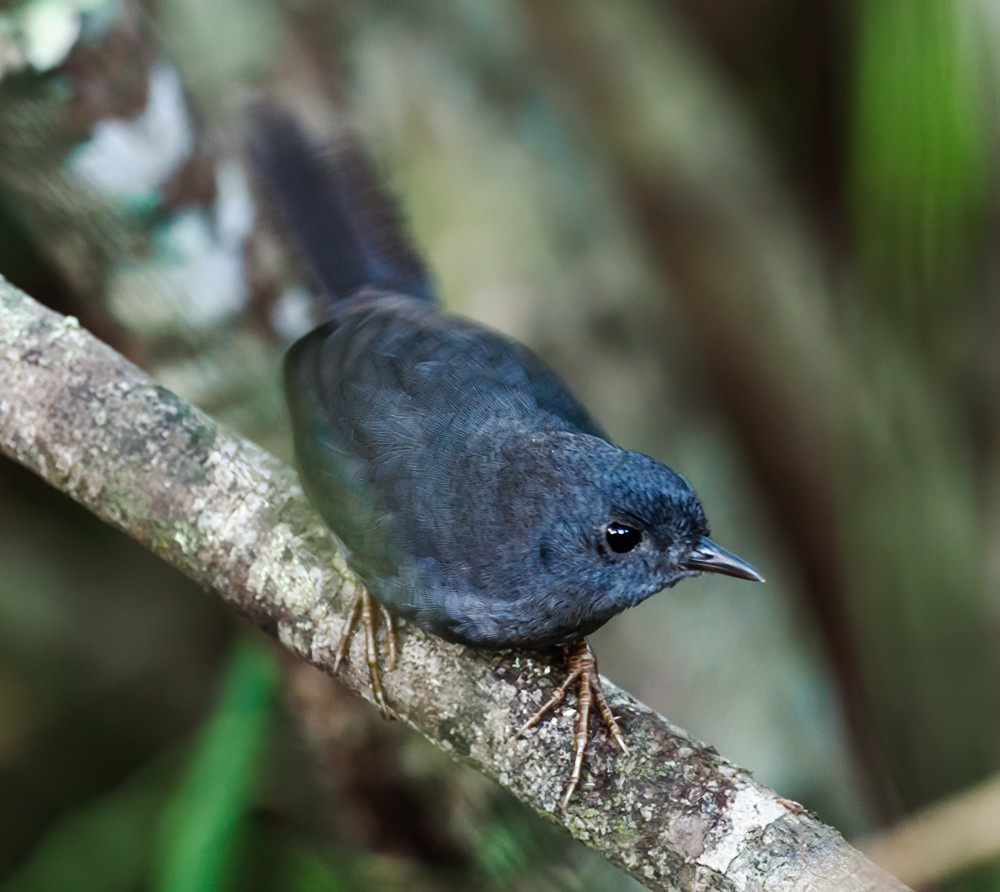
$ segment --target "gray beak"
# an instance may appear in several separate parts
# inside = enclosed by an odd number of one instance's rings
[[[764,578],[752,565],[723,548],[707,537],[702,537],[698,544],[685,563],[686,568],[694,570],[717,573],[758,582],[764,582]]]

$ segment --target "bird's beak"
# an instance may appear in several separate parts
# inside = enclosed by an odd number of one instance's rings
[[[697,545],[685,563],[686,568],[693,570],[718,573],[748,580],[760,582],[764,582],[764,578],[752,565],[723,548],[707,537],[702,537]]]

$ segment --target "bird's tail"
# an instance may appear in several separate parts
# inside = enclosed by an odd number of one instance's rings
[[[317,146],[291,114],[271,105],[262,105],[253,110],[248,148],[251,160],[271,202],[328,300],[335,301],[349,297],[367,287],[400,293],[429,301],[435,300],[434,289],[424,266],[409,241],[402,218],[379,182],[378,176],[356,139],[349,135],[340,136],[328,146]]]

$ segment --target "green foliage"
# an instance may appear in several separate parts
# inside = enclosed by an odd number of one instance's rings
[[[167,766],[176,760],[161,757],[146,766],[111,793],[73,809],[50,827],[44,839],[36,845],[31,856],[0,888],[4,892],[59,892],[75,889],[92,889],[104,892],[128,892],[141,886],[152,855],[155,831],[173,772]]]
[[[852,619],[868,696],[890,770],[906,806],[928,805],[996,770],[998,680],[995,633],[984,620],[991,610],[984,553],[983,473],[978,442],[987,420],[976,413],[974,381],[983,373],[980,357],[989,293],[987,255],[988,215],[995,206],[995,77],[987,60],[987,16],[980,5],[942,0],[872,0],[861,5],[852,134],[851,185],[859,287],[851,294],[849,334],[864,380],[867,423],[846,428],[841,523],[847,555]],[[994,869],[950,888],[997,888],[1000,872]]]
[[[967,289],[964,277],[979,254],[993,175],[991,163],[994,139],[987,60],[987,38],[983,32],[983,12],[973,4],[934,0],[882,0],[862,3],[855,93],[852,165],[854,209],[864,273],[872,277],[871,299],[887,301],[894,319],[905,328],[919,332],[927,347],[941,347],[976,308],[961,303],[983,293]]]
[[[250,806],[277,680],[277,671],[273,655],[258,645],[240,639],[231,658],[217,708],[202,731],[189,766],[167,808],[159,838],[153,886],[159,892],[208,892],[228,888],[243,847],[247,811]]]

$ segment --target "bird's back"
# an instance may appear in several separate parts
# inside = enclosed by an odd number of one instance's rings
[[[292,413],[301,475],[314,502],[351,552],[354,564],[384,599],[394,603],[401,597],[379,589],[396,577],[400,559],[430,560],[446,565],[462,561],[473,537],[483,534],[470,519],[477,513],[486,520],[492,507],[483,499],[497,501],[499,463],[505,442],[534,432],[565,431],[602,436],[600,429],[553,372],[525,348],[499,334],[442,313],[426,303],[397,295],[371,294],[343,304],[340,317],[311,332],[293,347],[286,360],[286,389]]]

